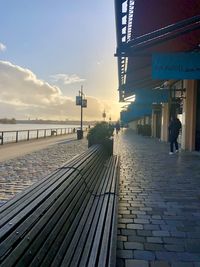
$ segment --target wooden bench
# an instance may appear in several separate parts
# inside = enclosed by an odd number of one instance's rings
[[[107,157],[104,150],[101,146],[93,146],[84,153],[75,158],[40,181],[32,186],[27,190],[6,203],[0,209],[0,266],[10,267],[15,266],[45,266],[43,267],[52,266],[96,266],[115,266],[116,253],[117,219],[117,197],[119,170],[119,162],[117,156]]]

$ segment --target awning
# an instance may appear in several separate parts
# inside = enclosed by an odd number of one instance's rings
[[[150,103],[146,104],[134,104],[130,105],[127,111],[121,111],[120,115],[120,119],[123,123],[127,123],[144,117],[145,116],[151,116],[152,112],[152,104],[148,104]]]
[[[127,109],[121,112],[121,120],[125,123],[138,119],[145,116],[150,116],[152,113],[152,106],[156,104],[159,105],[162,103],[168,102],[169,94],[169,90],[147,90],[141,89],[135,91],[135,101],[130,104]]]
[[[117,1],[116,10],[117,44],[118,67],[119,77],[119,88],[121,101],[125,97],[130,96],[137,89],[151,89],[159,86],[164,82],[159,80],[152,80],[151,73],[152,73],[151,62],[152,53],[163,52],[180,52],[199,51],[200,37],[200,0],[195,0],[191,1],[187,0],[159,0],[137,0]]]
[[[154,90],[144,89],[134,90],[135,96],[135,102],[133,102],[133,106],[135,104],[150,104],[150,105],[154,103],[160,104],[161,103],[165,103],[169,101],[169,90],[166,89],[162,90]]]

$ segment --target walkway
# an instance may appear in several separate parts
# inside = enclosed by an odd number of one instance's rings
[[[117,267],[138,267],[196,267],[200,266],[200,155],[184,152],[172,155],[168,154],[169,148],[167,144],[162,143],[155,139],[136,135],[130,130],[121,134],[118,138],[118,152],[121,156],[121,167],[120,190],[118,230],[118,236]]]
[[[0,162],[13,158],[17,158],[16,157],[25,155],[25,154],[40,150],[61,141],[68,140],[76,139],[76,134],[67,134],[69,135],[65,135],[49,137],[37,139],[33,139],[29,141],[23,141],[16,143],[12,143],[1,145],[0,146]]]
[[[15,195],[23,190],[43,177],[46,176],[54,170],[75,156],[81,153],[87,149],[87,143],[86,139],[80,140],[76,140],[75,136],[68,135],[66,136],[58,137],[54,137],[46,139],[36,141],[26,142],[15,144],[11,144],[0,147],[0,206]],[[10,159],[1,161],[4,155],[4,159]]]

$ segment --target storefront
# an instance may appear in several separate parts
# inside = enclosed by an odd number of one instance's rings
[[[196,151],[200,151],[200,80],[198,80],[197,83],[197,88],[196,105],[196,124],[195,141],[195,149]]]
[[[191,1],[185,0],[164,1],[151,0],[147,1],[143,0],[137,1],[121,1],[115,0],[116,14],[117,44],[116,55],[118,59],[119,93],[120,101],[124,101],[129,97],[137,92],[144,90],[150,90],[158,93],[162,90],[168,90],[170,96],[168,102],[153,102],[151,114],[151,128],[152,136],[160,139],[163,141],[168,141],[168,127],[171,116],[177,115],[182,123],[182,130],[179,139],[182,148],[191,151],[200,149],[200,66],[199,62],[200,50],[200,0],[195,0]],[[144,102],[148,100],[147,95],[143,94]],[[156,55],[158,61],[153,60]],[[155,69],[159,73],[154,73]],[[144,20],[144,16],[148,18]]]

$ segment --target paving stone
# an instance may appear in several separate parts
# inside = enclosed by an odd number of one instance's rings
[[[187,252],[200,253],[200,241],[195,239],[189,239],[191,240],[186,240],[185,243],[185,248]]]
[[[136,215],[132,214],[124,214],[123,213],[122,218],[132,219],[136,218]]]
[[[123,235],[125,236],[121,235],[118,235],[117,238],[117,240],[122,241],[127,241],[127,236]]]
[[[150,263],[150,267],[171,267],[171,266],[168,262],[164,261],[153,261]]]
[[[172,265],[170,266],[175,267],[193,267],[195,266],[191,263],[187,262],[188,263],[184,262],[180,261],[182,262],[172,262]]]
[[[154,231],[152,231],[153,236],[165,237],[170,236],[170,235],[169,231],[166,231],[162,230],[164,231],[160,230],[161,231],[157,230],[159,231],[156,230]]]
[[[146,214],[137,214],[137,218],[140,219],[147,219],[147,220],[151,218],[151,216]]]
[[[127,224],[127,229],[135,229],[135,230],[139,229],[143,229],[143,225],[141,224]]]
[[[125,210],[120,210],[119,213],[123,215],[125,214],[129,215],[131,213],[130,210],[127,210],[123,209]]]
[[[139,224],[148,224],[149,222],[149,220],[147,219],[134,219],[134,223]]]
[[[173,261],[178,261],[179,259],[178,254],[174,252],[164,252],[156,251],[156,257],[158,260]]]
[[[125,267],[125,263],[124,259],[117,258],[116,261],[116,267]]]
[[[132,229],[121,229],[121,234],[127,236],[136,235],[136,230]]]
[[[160,226],[159,225],[145,224],[144,225],[144,230],[160,230]]]
[[[189,238],[195,238],[193,239],[197,238],[195,239],[200,239],[200,233],[196,232],[191,232],[184,235],[187,236]]]
[[[132,235],[131,236],[127,236],[129,242],[142,242],[140,243],[145,242],[146,239],[144,238],[146,237],[138,236],[134,235],[136,236]]]
[[[163,246],[167,249],[166,250],[170,251],[179,252],[183,252],[184,250],[184,243],[183,245],[179,244],[170,244]]]
[[[145,211],[152,211],[152,208],[150,207],[145,207],[143,208],[144,207],[140,208],[140,210]]]
[[[125,249],[140,250],[144,250],[144,245],[142,243],[136,242],[124,242],[124,245]]]
[[[164,224],[166,224],[164,220],[160,220],[152,219],[150,220],[152,224],[166,225]]]
[[[125,224],[129,223],[133,223],[134,220],[131,218],[121,218],[117,221],[120,223],[125,223]]]
[[[160,229],[161,230],[168,231],[171,232],[169,231],[173,232],[176,232],[178,230],[176,226],[172,225],[159,225]]]
[[[161,237],[147,237],[147,242],[152,243],[161,243],[159,244],[163,243],[163,241]]]
[[[132,210],[131,213],[134,214],[139,215],[137,214],[142,215],[146,215],[146,212],[145,211],[137,210]]]
[[[183,244],[185,241],[184,242],[183,238],[168,237],[163,237],[163,241],[164,243],[173,244]]]
[[[127,202],[129,201],[124,201],[126,202],[121,202],[119,203],[119,207],[127,207],[131,205]]]
[[[126,224],[118,223],[118,228],[122,228],[125,229],[126,228]]]
[[[132,250],[117,250],[117,256],[118,258],[129,259],[133,258],[133,254]]]
[[[137,234],[140,236],[151,236],[152,235],[152,231],[148,230],[137,230]]]
[[[152,219],[154,219],[159,220],[163,218],[159,215],[152,215]]]
[[[150,260],[154,260],[155,258],[155,253],[149,251],[143,250],[144,251],[140,250],[135,250],[134,253],[134,257],[135,259]]]
[[[128,207],[129,210],[133,210],[133,211],[138,207],[143,207],[145,205],[141,204],[139,204],[135,205],[133,207],[133,205],[130,207]],[[129,193],[130,195],[130,192]]]
[[[178,231],[170,231],[170,235],[174,237],[186,237],[186,233]]]
[[[141,260],[137,260],[133,259],[134,260],[125,260],[125,267],[149,267],[148,261]]]
[[[161,244],[153,243],[145,243],[144,246],[145,250],[154,251],[166,251],[165,247]]]
[[[196,253],[183,252],[179,252],[177,254],[180,262],[181,261],[189,261],[191,262],[200,261],[200,254]]]

